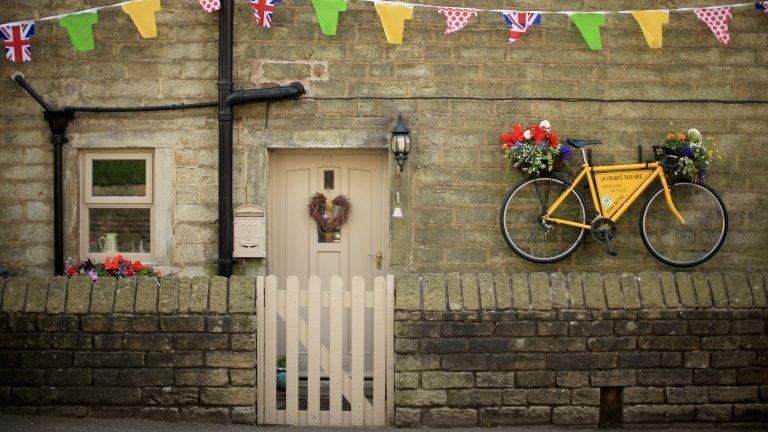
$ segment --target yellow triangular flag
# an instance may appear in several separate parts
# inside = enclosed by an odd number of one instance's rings
[[[669,12],[661,10],[643,10],[641,11],[632,11],[631,13],[638,23],[650,48],[662,48],[662,25],[669,23]]]
[[[122,5],[122,10],[129,15],[143,38],[153,38],[157,36],[157,30],[155,13],[161,10],[160,0],[140,0]]]
[[[410,20],[413,16],[413,5],[407,4],[384,2],[375,2],[375,7],[378,14],[388,42],[392,44],[402,44],[405,20]]]

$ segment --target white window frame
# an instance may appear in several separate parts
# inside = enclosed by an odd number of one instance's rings
[[[80,230],[79,234],[81,259],[90,258],[98,262],[115,254],[89,251],[89,210],[99,208],[132,209],[130,208],[150,209],[150,252],[145,253],[117,252],[128,260],[139,260],[143,263],[155,264],[155,251],[157,247],[156,237],[155,207],[156,203],[154,185],[154,151],[150,149],[131,149],[130,151],[112,150],[81,150],[80,155],[81,180],[80,185]],[[143,196],[93,196],[92,192],[93,166],[93,160],[146,160],[145,184],[147,193]]]

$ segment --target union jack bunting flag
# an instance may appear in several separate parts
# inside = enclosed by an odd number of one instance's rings
[[[768,14],[768,1],[758,1],[760,2],[756,2],[755,5],[756,10],[761,11],[767,14]]]
[[[18,63],[27,62],[32,60],[31,55],[31,38],[35,32],[35,25],[33,21],[4,25],[0,26],[0,33],[8,60]]]
[[[256,25],[270,28],[271,26],[272,15],[277,4],[281,2],[281,0],[250,0],[254,15]]]
[[[509,35],[509,43],[511,44],[517,40],[532,26],[541,24],[541,13],[529,12],[508,11],[503,13],[505,21],[510,26]]]

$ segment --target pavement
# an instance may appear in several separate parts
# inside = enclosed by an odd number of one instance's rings
[[[339,430],[346,432],[393,431],[391,432],[412,431],[489,432],[564,432],[595,431],[595,428],[563,428],[547,426],[539,426],[492,428],[410,429],[375,428],[326,428],[240,425],[220,425],[189,423],[171,423],[137,419],[119,419],[71,418],[36,416],[24,416],[0,414],[0,432],[79,432],[83,431],[94,432],[256,432],[297,432],[315,430]],[[674,432],[689,432],[701,430],[719,430],[710,425],[699,424],[658,429],[611,429],[611,431]]]

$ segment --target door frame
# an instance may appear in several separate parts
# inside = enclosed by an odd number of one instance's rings
[[[277,158],[293,155],[337,155],[344,156],[365,154],[379,157],[382,176],[380,184],[380,189],[382,201],[380,209],[382,222],[380,230],[381,248],[384,255],[382,262],[382,269],[376,272],[375,276],[388,274],[391,254],[390,247],[390,217],[391,213],[390,184],[392,173],[388,149],[379,148],[369,149],[343,149],[335,148],[331,149],[311,148],[298,149],[294,148],[269,148],[268,153],[266,182],[267,180],[266,215],[267,219],[266,240],[267,247],[266,268],[267,274],[274,274],[274,268],[272,262],[272,255],[274,251],[274,239],[272,235],[274,228],[274,205],[275,195],[273,187],[271,166]]]

